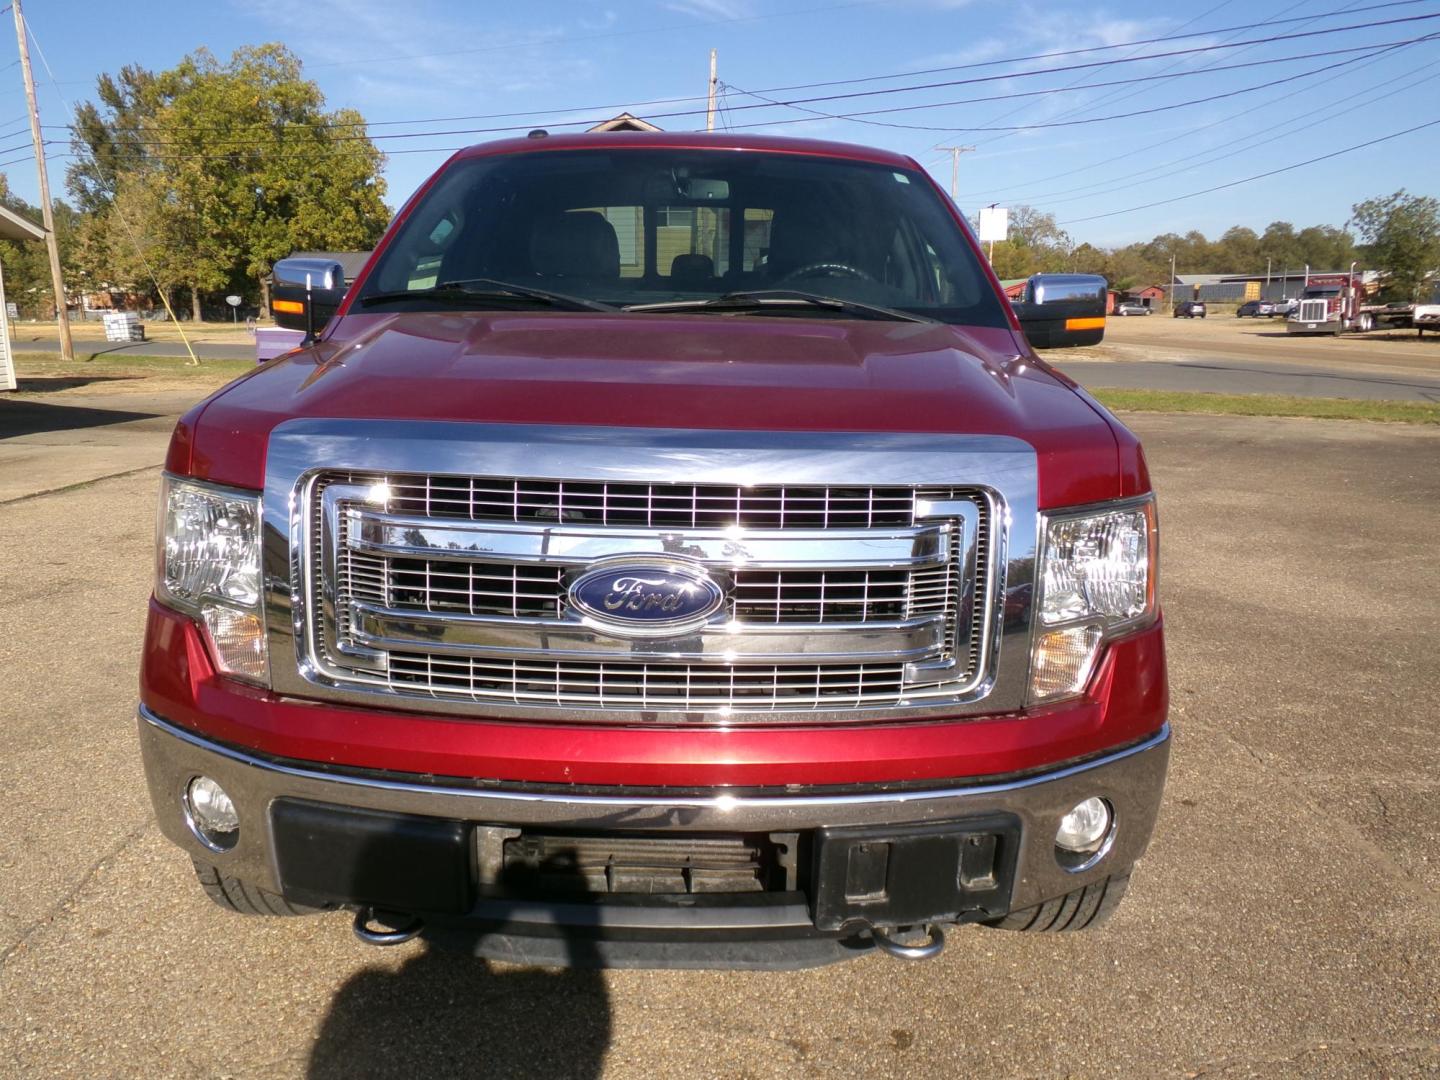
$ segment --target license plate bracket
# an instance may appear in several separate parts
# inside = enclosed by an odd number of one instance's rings
[[[816,928],[835,932],[852,923],[887,928],[935,922],[969,921],[1008,911],[1020,838],[1020,822],[1013,816],[999,814],[956,821],[896,826],[820,829],[815,835],[811,899]]]

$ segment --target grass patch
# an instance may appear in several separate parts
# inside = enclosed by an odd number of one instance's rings
[[[103,375],[126,376],[163,375],[178,377],[232,378],[256,368],[255,361],[246,359],[201,359],[198,365],[190,364],[188,358],[129,354],[119,355],[100,355],[85,360],[83,345],[77,341],[77,359],[70,363],[54,354],[17,351],[14,358],[18,375],[34,377],[68,375]]]
[[[1119,411],[1139,411],[1261,416],[1302,417],[1430,424],[1440,424],[1440,404],[1425,402],[1297,397],[1280,395],[1262,395],[1122,389],[1092,389],[1094,396],[1109,408]]]

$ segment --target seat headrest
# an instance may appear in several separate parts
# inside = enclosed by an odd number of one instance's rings
[[[671,284],[683,285],[712,283],[714,279],[714,262],[709,256],[699,253],[681,253],[673,258],[670,269]]]
[[[541,276],[562,277],[617,278],[620,270],[619,244],[614,228],[601,213],[591,210],[554,213],[537,219],[531,238],[530,249],[532,269]]]

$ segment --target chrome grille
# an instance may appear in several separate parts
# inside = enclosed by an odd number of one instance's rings
[[[765,529],[873,527],[910,524],[913,511],[913,490],[904,488],[806,487],[743,487],[731,485],[635,484],[432,476],[391,478],[391,507],[398,513],[480,520],[523,522],[574,522],[609,526],[630,525],[651,528],[756,528]]]
[[[1328,314],[1328,302],[1323,299],[1307,299],[1301,301],[1297,315],[1297,320],[1303,322],[1321,322],[1326,321]]]
[[[458,697],[481,703],[500,702],[522,705],[697,711],[739,708],[764,710],[851,707],[855,702],[898,701],[903,690],[901,665],[866,665],[850,667],[811,665],[756,665],[717,667],[688,664],[608,662],[584,663],[484,660],[423,653],[391,653],[389,683],[397,691],[412,690],[435,698]]]
[[[985,630],[992,588],[990,496],[972,489],[853,488],[746,488],[704,485],[613,484],[329,472],[309,486],[308,579],[324,604],[310,641],[327,675],[342,683],[408,696],[484,707],[506,705],[582,710],[659,710],[720,715],[843,710],[949,699],[981,678],[989,637]],[[642,655],[651,646],[627,645],[641,655],[552,655],[557,630],[577,625],[566,611],[568,580],[588,563],[503,561],[438,549],[402,554],[361,550],[345,508],[364,505],[353,492],[384,490],[383,513],[399,520],[454,522],[450,528],[482,528],[485,521],[521,525],[615,529],[630,537],[638,527],[669,538],[690,530],[729,529],[769,537],[814,536],[816,530],[869,530],[881,538],[936,523],[916,514],[920,502],[964,505],[970,525],[941,522],[943,545],[931,560],[916,566],[719,568],[728,591],[726,618],[732,625],[785,631],[797,655],[765,659]],[[870,625],[882,632],[930,622],[940,629],[917,669],[905,658],[865,652],[808,662],[804,639],[823,628],[840,641]],[[542,629],[546,648],[527,655],[503,655],[511,650],[446,642],[445,633],[458,619],[480,624],[489,634],[497,624]],[[399,644],[368,639],[356,611],[399,624],[409,636]],[[325,493],[336,485],[337,496],[327,522]]]

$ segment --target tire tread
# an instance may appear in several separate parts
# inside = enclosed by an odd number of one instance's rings
[[[1102,926],[1111,916],[1126,892],[1131,872],[1127,870],[1112,875],[1057,898],[1050,899],[1032,907],[1016,910],[984,924],[994,928],[1012,931],[1038,933],[1082,931]]]
[[[235,913],[250,916],[298,917],[316,913],[323,909],[292,903],[280,895],[249,884],[238,878],[224,874],[218,867],[192,859],[197,878],[204,892],[218,906]]]

